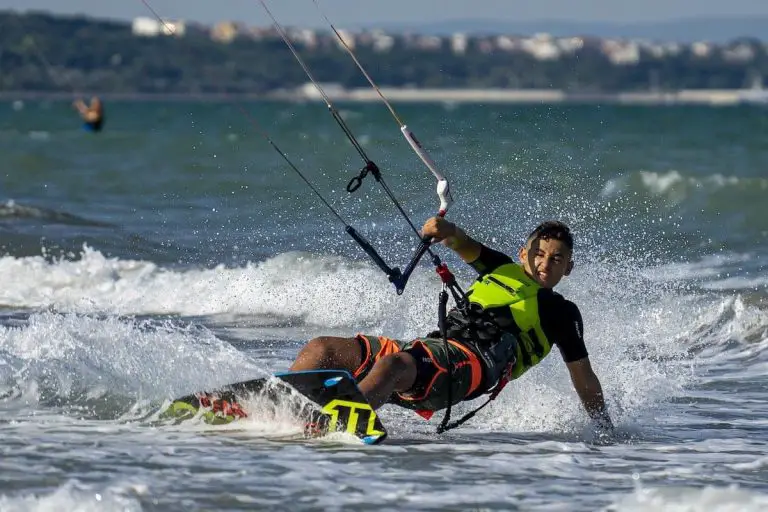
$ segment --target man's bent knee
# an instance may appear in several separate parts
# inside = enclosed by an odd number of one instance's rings
[[[301,350],[301,354],[309,356],[319,361],[325,362],[333,358],[336,351],[333,347],[330,341],[330,338],[322,336],[313,338],[307,342],[307,343]]]
[[[401,392],[406,392],[413,386],[416,380],[417,372],[417,365],[414,357],[409,352],[400,352],[386,356],[376,364],[383,366],[394,382],[394,391]]]

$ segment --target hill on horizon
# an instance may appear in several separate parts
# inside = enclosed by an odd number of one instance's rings
[[[685,42],[708,41],[721,43],[741,38],[753,38],[768,42],[768,15],[755,17],[711,18],[707,17],[662,21],[626,23],[610,22],[577,22],[553,19],[521,22],[516,22],[482,19],[460,19],[429,23],[391,23],[365,24],[359,28],[380,28],[394,32],[412,32],[433,35],[449,35],[455,33],[464,33],[480,35],[532,35],[538,33],[548,33],[558,37],[575,36],[592,36],[606,38],[642,39]]]
[[[409,33],[446,36],[457,33],[481,36],[486,35],[508,35],[529,36],[540,33],[547,33],[556,37],[585,36],[604,38],[639,39],[688,43],[699,41],[723,43],[740,39],[755,39],[768,43],[768,15],[760,16],[739,16],[726,18],[696,17],[656,21],[647,21],[628,23],[604,21],[595,22],[548,19],[529,21],[511,21],[494,19],[468,18],[428,22],[402,22],[352,23],[339,27],[354,30],[382,29],[392,33]],[[23,17],[32,16],[41,16],[64,20],[72,19],[130,25],[130,20],[95,17],[84,14],[58,14],[43,10],[28,10],[22,12],[0,8],[0,14]],[[187,20],[189,24],[205,30],[208,24]],[[328,25],[320,25],[308,28],[327,32]]]

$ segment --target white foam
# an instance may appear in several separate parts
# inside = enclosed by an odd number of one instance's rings
[[[402,306],[424,306],[424,300],[433,305],[437,286],[433,279],[425,280],[426,270],[418,268],[405,295],[400,297],[392,293],[391,286],[381,272],[371,266],[332,256],[318,256],[301,253],[280,254],[263,262],[232,269],[221,265],[208,269],[172,270],[161,268],[151,262],[108,258],[101,253],[86,246],[80,259],[49,262],[41,257],[0,257],[0,280],[6,284],[0,291],[0,304],[12,307],[33,308],[50,308],[87,313],[213,315],[221,314],[266,316],[278,322],[297,322],[329,327],[374,324],[385,317],[388,325],[419,327],[426,315],[420,315],[421,309]],[[388,318],[384,312],[399,308],[401,312]],[[410,293],[414,288],[425,293]]]
[[[98,489],[93,486],[82,484],[73,480],[63,485],[51,493],[27,493],[20,496],[10,496],[5,494],[0,497],[0,512],[108,512],[112,511],[121,512],[140,512],[142,508],[140,503],[135,497],[131,496],[121,487],[110,487]],[[145,486],[134,486],[133,494],[140,494],[145,491]]]
[[[641,171],[640,174],[641,181],[644,186],[654,194],[661,195],[670,191],[675,185],[683,182],[684,180],[683,176],[677,171],[674,170],[666,173],[661,173],[646,171]]]
[[[17,388],[27,401],[39,399],[41,394],[69,397],[71,401],[84,394],[85,399],[116,393],[140,399],[165,397],[257,376],[265,372],[258,362],[251,360],[227,343],[220,341],[207,329],[191,325],[180,325],[169,322],[154,322],[114,317],[104,318],[71,314],[61,315],[48,312],[31,315],[27,324],[19,327],[0,326],[0,386]]]
[[[720,290],[724,291],[729,290],[756,290],[768,288],[768,276],[735,276],[701,284],[702,288],[712,290]]]
[[[638,488],[635,493],[604,509],[605,512],[630,512],[651,510],[669,512],[752,512],[765,511],[768,507],[768,495],[742,489],[735,486],[723,488],[707,486],[703,488],[670,487],[658,488]]]

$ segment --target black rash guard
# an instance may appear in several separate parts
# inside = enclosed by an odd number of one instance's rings
[[[544,333],[551,342],[557,345],[565,362],[569,363],[585,358],[588,354],[583,337],[583,321],[578,307],[572,302],[565,299],[562,295],[549,289],[541,288],[538,293],[539,316]],[[513,259],[505,254],[482,245],[480,256],[470,265],[479,273],[480,277],[492,272],[502,265],[514,263]]]

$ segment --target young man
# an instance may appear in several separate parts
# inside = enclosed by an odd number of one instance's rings
[[[577,306],[552,290],[572,269],[573,238],[568,227],[563,223],[552,221],[541,224],[532,232],[519,252],[519,264],[503,253],[493,250],[468,236],[462,229],[439,216],[425,222],[422,234],[443,242],[479,273],[478,279],[467,291],[469,306],[465,311],[451,310],[447,316],[448,352],[439,332],[405,343],[382,336],[358,335],[354,338],[320,337],[312,339],[300,352],[290,370],[296,371],[314,369],[346,369],[352,373],[372,407],[377,408],[388,402],[418,410],[436,411],[447,407],[450,395],[452,404],[477,397],[490,390],[505,376],[514,380],[540,362],[556,343],[567,366],[575,389],[588,414],[604,429],[612,429],[612,423],[606,410],[601,384],[592,370],[583,339],[582,319]],[[453,364],[451,378],[446,377],[449,363]]]

